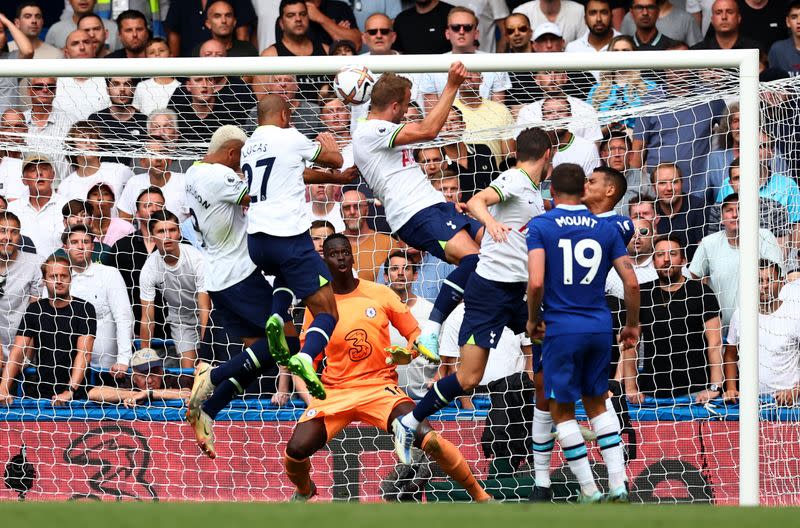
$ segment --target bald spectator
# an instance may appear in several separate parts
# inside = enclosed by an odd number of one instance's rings
[[[444,33],[451,45],[451,54],[464,54],[483,53],[477,49],[476,42],[480,35],[477,28],[478,18],[472,10],[462,7],[454,7],[450,12],[447,19],[448,26]],[[507,72],[485,72],[479,92],[482,98],[489,99],[500,102],[504,102],[506,90],[511,89],[511,82]],[[430,73],[420,77],[420,92],[423,96],[426,112],[432,109],[445,87],[447,80],[447,73]]]
[[[580,37],[585,30],[583,19],[584,8],[580,4],[571,0],[533,0],[517,6],[512,12],[525,14],[529,19],[534,30],[546,22],[554,23],[559,26],[566,41],[572,41]]]
[[[54,108],[61,110],[65,113],[74,121],[85,119],[93,113],[108,107],[110,103],[105,79],[101,77],[58,77],[57,82],[57,91],[53,104]],[[86,30],[76,30],[69,33],[65,43],[64,52],[66,59],[81,59],[94,58],[94,45]]]
[[[382,265],[395,245],[388,235],[377,232],[370,228],[367,222],[369,210],[365,195],[359,191],[351,190],[343,193],[341,209],[345,228],[343,232],[348,238],[352,244],[355,267],[359,277],[374,282],[379,274]]]
[[[542,104],[542,116],[545,121],[562,121],[554,131],[557,142],[557,151],[553,157],[552,163],[554,167],[564,163],[574,163],[582,167],[585,174],[591,174],[595,168],[601,165],[597,148],[594,143],[575,134],[569,130],[567,123],[562,122],[572,117],[568,99],[561,97],[553,97],[545,100]]]
[[[612,38],[619,34],[614,28],[612,24],[612,9],[610,0],[588,0],[585,5],[584,10],[584,20],[587,30],[580,38],[570,41],[567,45],[565,51],[570,52],[601,52],[607,50]]]
[[[703,37],[699,25],[693,16],[680,7],[675,5],[668,0],[657,0],[658,8],[658,14],[655,26],[659,32],[673,40],[685,43],[691,47],[701,41]],[[624,17],[621,29],[622,33],[633,36],[637,33],[637,27],[634,21],[635,12],[633,10]]]
[[[513,13],[506,18],[503,23],[507,45],[504,51],[508,53],[529,53],[533,52],[533,30],[527,16],[521,13]]]
[[[256,20],[255,14],[251,0],[184,0],[177,2],[173,0],[171,4],[164,23],[171,52],[174,57],[192,57],[192,50],[201,43],[212,38],[211,32],[206,25],[206,14],[209,8],[219,1],[224,1],[232,6],[236,21],[235,26],[234,39],[245,41],[250,41],[250,34]]]
[[[448,52],[451,48],[445,33],[449,25],[448,17],[453,5],[437,0],[415,0],[414,6],[404,10],[395,18],[394,27],[398,37],[393,47],[402,54],[431,54]]]
[[[98,15],[94,13],[88,13],[81,16],[77,23],[77,29],[86,31],[90,38],[94,46],[93,58],[102,58],[110,54],[107,47],[108,32],[103,23],[103,19]]]
[[[237,23],[233,5],[225,1],[217,1],[208,6],[206,10],[206,19],[204,25],[209,30],[211,37],[210,39],[222,45],[225,54],[221,56],[237,57],[258,56],[258,51],[250,42],[237,39],[235,34],[235,30]],[[200,44],[192,52],[192,56],[204,56],[200,54]]]
[[[21,227],[21,234],[30,238],[35,246],[37,254],[44,258],[52,254],[60,245],[60,234],[63,230],[63,222],[59,201],[53,190],[53,182],[55,175],[52,162],[47,156],[39,154],[27,154],[23,161],[22,170],[22,182],[28,189],[27,198],[22,198],[8,204],[8,211],[12,212],[20,219]]]
[[[77,23],[81,16],[93,12],[96,4],[96,0],[67,0],[72,10],[71,16],[64,17],[50,27],[45,38],[46,43],[59,48],[65,48],[67,38],[70,33],[77,29]],[[110,51],[116,50],[118,46],[118,30],[116,24],[111,20],[103,19],[103,23],[108,31],[108,43]]]
[[[715,0],[711,10],[711,19],[710,23],[713,29],[708,31],[704,39],[699,43],[693,46],[692,49],[741,49],[756,48],[767,52],[768,48],[762,43],[746,36],[741,33],[741,26],[742,18],[737,0]]]
[[[144,14],[136,10],[126,10],[119,15],[116,21],[120,40],[122,48],[108,54],[106,58],[145,58],[145,47],[150,37],[150,32],[147,26],[147,21]]]
[[[62,58],[63,54],[58,47],[48,44],[41,40],[39,36],[43,29],[44,23],[44,18],[42,9],[38,2],[31,0],[25,0],[18,3],[15,15],[14,24],[20,31],[23,34],[19,37],[15,36],[13,42],[8,43],[9,51],[15,51],[18,47],[20,42],[29,42],[33,50],[33,57],[36,59],[53,59]]]
[[[174,77],[167,76],[153,78],[142,81],[137,84],[135,89],[132,104],[138,111],[148,117],[155,109],[165,109],[175,90],[182,84]],[[166,40],[159,38],[153,38],[146,44],[145,52],[146,58],[167,58],[172,56]]]
[[[25,149],[25,139],[22,135],[27,133],[28,129],[25,119],[25,115],[20,111],[12,109],[7,109],[0,116],[0,134],[3,138],[4,148],[0,148],[0,195],[9,200],[14,200],[27,196],[27,189],[22,183],[22,156]]]

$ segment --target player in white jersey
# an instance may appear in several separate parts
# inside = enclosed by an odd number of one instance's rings
[[[310,394],[319,399],[325,399],[324,388],[314,372],[313,361],[325,348],[337,322],[338,315],[328,268],[315,250],[309,232],[311,219],[306,206],[305,183],[348,183],[356,171],[324,172],[307,169],[305,165],[313,163],[324,167],[336,169],[342,167],[343,159],[332,134],[320,134],[314,142],[291,126],[291,108],[281,96],[268,95],[258,103],[258,127],[243,145],[241,159],[242,171],[248,181],[249,191],[244,200],[248,207],[248,251],[253,262],[265,273],[275,276],[271,315],[267,321],[266,330],[270,351],[277,363],[305,379]],[[285,338],[284,329],[292,296],[302,300],[314,316],[299,354],[291,356]]]
[[[424,323],[422,333],[416,342],[417,349],[430,360],[438,361],[438,334],[445,319],[461,300],[468,279],[477,265],[479,248],[476,241],[481,227],[480,223],[459,212],[454,204],[445,201],[443,195],[434,189],[419,165],[415,162],[411,148],[405,146],[435,139],[444,125],[459,88],[468,72],[462,63],[456,62],[451,65],[446,86],[437,103],[422,121],[401,124],[411,99],[411,83],[408,79],[389,73],[383,74],[372,89],[368,119],[357,128],[353,137],[353,151],[355,163],[366,182],[384,206],[388,222],[394,233],[407,244],[458,266],[444,281],[429,320]]]
[[[530,128],[521,132],[517,138],[517,163],[515,167],[505,171],[487,187],[471,198],[467,204],[470,211],[487,229],[481,243],[480,258],[475,272],[469,279],[464,293],[465,312],[458,339],[461,363],[457,372],[437,381],[410,413],[393,421],[396,452],[402,462],[409,463],[410,451],[416,429],[422,421],[478,385],[483,377],[490,349],[495,348],[506,326],[516,334],[523,333],[529,316],[526,302],[528,253],[525,235],[529,221],[545,211],[539,185],[550,167],[553,151],[551,140],[547,133],[538,128]]]
[[[274,364],[264,333],[267,320],[271,312],[273,289],[249,257],[247,245],[247,220],[244,208],[247,202],[248,185],[238,174],[241,149],[247,139],[245,132],[235,126],[227,125],[218,129],[212,137],[208,152],[202,161],[190,167],[185,176],[187,201],[194,226],[200,236],[208,256],[207,265],[206,287],[213,304],[213,318],[230,336],[240,339],[246,347],[244,352],[215,368],[203,362],[198,362],[187,417],[193,427],[199,446],[209,457],[215,458],[212,427],[215,416],[235,396]],[[291,349],[299,350],[299,339],[295,336],[286,338]]]

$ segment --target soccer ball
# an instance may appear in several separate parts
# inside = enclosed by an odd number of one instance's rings
[[[333,85],[334,91],[339,99],[346,104],[360,105],[369,101],[372,89],[375,83],[375,76],[370,70],[362,66],[349,66],[343,68],[336,74]]]

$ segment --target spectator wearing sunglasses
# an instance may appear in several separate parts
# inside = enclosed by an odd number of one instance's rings
[[[653,263],[653,249],[654,229],[652,220],[644,218],[633,219],[633,235],[627,247],[639,285],[659,279]],[[623,284],[616,270],[612,269],[608,274],[605,293],[618,299],[624,299]]]
[[[491,53],[505,48],[505,36],[501,35],[499,42],[496,38],[496,29],[499,27],[502,31],[504,19],[509,16],[509,8],[505,0],[451,0],[452,5],[466,7],[472,9],[476,14],[478,18],[477,28],[481,36],[479,47],[480,51]],[[498,44],[504,44],[499,48]]]
[[[444,34],[448,24],[448,15],[453,7],[452,5],[438,0],[417,0],[414,6],[401,12],[395,19],[394,28],[397,34],[397,38],[394,45],[394,49],[403,54],[427,54],[446,53],[450,48],[450,44]]]
[[[524,3],[515,8],[512,12],[526,15],[531,23],[531,27],[536,28],[540,25],[549,22],[553,22],[561,28],[564,39],[569,42],[578,38],[585,32],[586,28],[583,22],[584,7],[579,3],[571,0],[534,0]]]
[[[478,18],[472,10],[464,7],[454,7],[448,15],[448,25],[445,31],[445,36],[449,40],[452,50],[447,53],[458,54],[464,54],[483,53],[477,49],[477,42],[480,37],[480,33],[478,29]],[[485,72],[480,89],[480,96],[485,99],[489,99],[499,102],[504,102],[506,91],[511,88],[511,82],[507,72]],[[435,105],[447,82],[448,75],[446,72],[423,75],[420,79],[420,91],[423,95],[426,114]]]

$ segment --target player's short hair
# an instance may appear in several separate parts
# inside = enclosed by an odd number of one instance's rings
[[[375,84],[372,91],[370,104],[372,108],[379,111],[383,110],[393,103],[402,101],[407,91],[411,89],[412,83],[407,78],[388,72],[383,74]]]
[[[284,13],[284,9],[288,6],[298,4],[303,4],[305,7],[305,0],[281,0],[280,4],[279,5],[279,17],[282,17]]]
[[[61,211],[63,217],[76,216],[83,214],[90,216],[92,215],[92,210],[89,204],[85,200],[77,199],[72,199],[65,203],[62,208]]]
[[[69,268],[71,264],[66,256],[53,254],[46,258],[44,262],[41,265],[41,270],[43,277],[46,273],[46,268],[51,265],[58,264],[64,265]]]
[[[176,215],[171,212],[165,208],[161,210],[154,212],[150,217],[148,221],[148,229],[151,233],[154,229],[155,224],[159,222],[173,222],[180,226],[180,222]]]
[[[21,18],[22,10],[29,7],[37,7],[43,15],[43,10],[38,2],[33,0],[27,0],[20,2],[17,6],[15,14],[15,18]]]
[[[318,220],[313,220],[310,226],[310,230],[313,229],[325,228],[330,229],[332,233],[336,233],[335,226],[330,222],[326,220]]]
[[[407,252],[405,249],[395,249],[390,252],[385,261],[383,267],[383,273],[388,276],[388,272],[390,265],[391,259],[397,257],[401,257],[405,259],[407,264],[411,266],[413,273],[417,274],[419,266],[420,265],[410,262]]]
[[[478,18],[476,14],[473,10],[463,6],[455,6],[448,12],[447,19],[448,25],[451,18],[454,14],[461,13],[470,14],[473,18],[476,29],[478,25]]]
[[[651,176],[651,183],[654,184],[656,183],[658,173],[661,169],[668,168],[674,170],[678,179],[682,179],[682,172],[679,166],[674,162],[662,162],[657,164],[653,170]]]
[[[122,22],[126,20],[142,20],[147,29],[147,19],[144,14],[140,11],[132,9],[129,9],[119,14],[116,20],[118,30],[121,30],[122,26]]]
[[[148,194],[155,194],[160,195],[164,200],[164,194],[161,188],[156,186],[150,186],[138,192],[135,202],[136,208],[138,209],[143,197]]]
[[[78,224],[66,228],[63,232],[61,236],[61,240],[62,244],[66,245],[69,239],[69,236],[75,233],[82,233],[91,238],[92,236],[87,226],[83,224]]]
[[[555,193],[573,196],[580,196],[584,193],[585,175],[581,166],[573,163],[563,163],[554,168],[551,175],[551,188]]]
[[[680,239],[677,235],[671,233],[669,234],[660,235],[654,238],[653,243],[653,249],[660,243],[665,242],[675,243],[680,251],[683,258],[685,258],[685,254],[684,241]]]
[[[232,125],[223,125],[216,130],[213,134],[210,141],[207,153],[212,154],[218,151],[227,143],[233,141],[239,141],[244,144],[247,139],[246,133],[239,127]]]
[[[614,187],[615,191],[614,199],[615,203],[620,201],[627,191],[627,181],[624,175],[619,171],[610,167],[605,166],[595,167],[594,172],[602,174],[605,178],[607,183]]]
[[[21,227],[21,222],[18,216],[12,212],[3,209],[0,213],[0,221],[11,222],[16,223],[17,227]],[[4,201],[4,197],[0,196]]]
[[[342,240],[346,243],[348,247],[352,247],[349,239],[344,234],[338,233],[334,233],[325,239],[323,243],[323,253],[327,246],[328,246],[334,241],[338,240]]]
[[[550,136],[540,128],[536,127],[526,129],[519,133],[516,139],[517,147],[517,160],[523,162],[532,160],[535,161],[541,159],[547,151],[552,148],[552,144]]]

